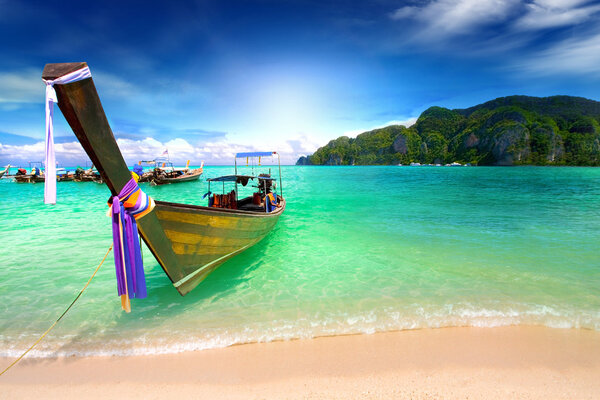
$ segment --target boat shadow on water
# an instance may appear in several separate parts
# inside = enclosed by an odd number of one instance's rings
[[[251,273],[258,268],[263,268],[265,263],[265,256],[271,246],[271,236],[277,233],[275,229],[259,243],[227,261],[209,275],[201,284],[202,290],[193,291],[184,297],[180,296],[172,290],[172,285],[162,272],[158,263],[152,265],[152,274],[148,277],[155,286],[148,289],[148,299],[141,300],[137,303],[150,299],[155,304],[163,309],[167,305],[171,306],[175,305],[187,308],[196,304],[206,302],[214,303],[236,292],[239,287],[246,284],[252,279]],[[160,281],[160,286],[156,284]]]

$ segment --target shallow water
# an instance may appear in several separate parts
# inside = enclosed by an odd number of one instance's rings
[[[32,356],[165,353],[227,346],[236,343],[427,327],[531,324],[600,330],[600,168],[489,167],[459,168],[412,167],[283,167],[284,191],[288,206],[275,228],[263,241],[224,264],[186,297],[180,297],[148,250],[143,248],[149,298],[132,300],[132,314],[121,312],[111,255],[78,303],[33,352]],[[111,244],[110,222],[105,213],[109,191],[103,184],[58,182],[58,205],[43,206],[43,184],[17,184],[4,178],[0,182],[3,251],[0,257],[0,356],[16,356],[38,338],[76,296]],[[204,181],[155,187],[143,185],[148,194],[160,200],[201,204],[208,184]],[[207,167],[203,179],[233,172],[231,167]]]

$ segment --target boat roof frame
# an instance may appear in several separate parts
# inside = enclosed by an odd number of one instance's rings
[[[238,168],[237,163],[237,158],[243,158],[271,156],[277,155],[278,159],[279,178],[280,184],[279,188],[282,198],[283,194],[282,175],[281,171],[280,154],[275,151],[271,152],[241,152],[236,154],[234,158],[235,170],[235,175],[238,175],[237,168]],[[260,162],[260,157],[259,160]]]
[[[256,176],[246,175],[226,175],[218,177],[206,179],[209,182],[238,182],[238,179],[241,178],[253,179],[257,178]]]

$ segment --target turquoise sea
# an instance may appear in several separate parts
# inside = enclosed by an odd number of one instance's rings
[[[144,252],[149,298],[133,301],[131,314],[121,311],[117,294],[112,254],[77,304],[33,352],[31,356],[155,354],[222,347],[234,344],[341,334],[452,326],[498,326],[520,324],[600,330],[600,168],[501,167],[289,167],[283,167],[283,185],[288,207],[273,231],[260,243],[224,264],[185,298],[180,296],[146,248]],[[43,184],[18,184],[4,178],[0,182],[0,211],[2,246],[0,253],[0,356],[17,356],[42,334],[76,296],[111,244],[111,226],[106,214],[107,187],[94,183],[58,182],[58,205],[43,205]],[[204,179],[199,182],[144,188],[155,199],[200,204],[208,186]],[[204,178],[232,173],[231,167],[206,167]]]

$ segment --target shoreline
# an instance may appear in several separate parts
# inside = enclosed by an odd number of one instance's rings
[[[530,326],[511,326],[490,328],[445,328],[410,330],[378,333],[367,335],[348,335],[237,345],[225,348],[163,355],[133,356],[109,356],[24,359],[0,378],[4,398],[81,398],[111,398],[124,396],[136,398],[225,398],[295,399],[410,398],[421,399],[486,398],[568,399],[600,397],[600,332],[581,329],[564,329]],[[0,367],[5,368],[14,359],[0,358]]]

